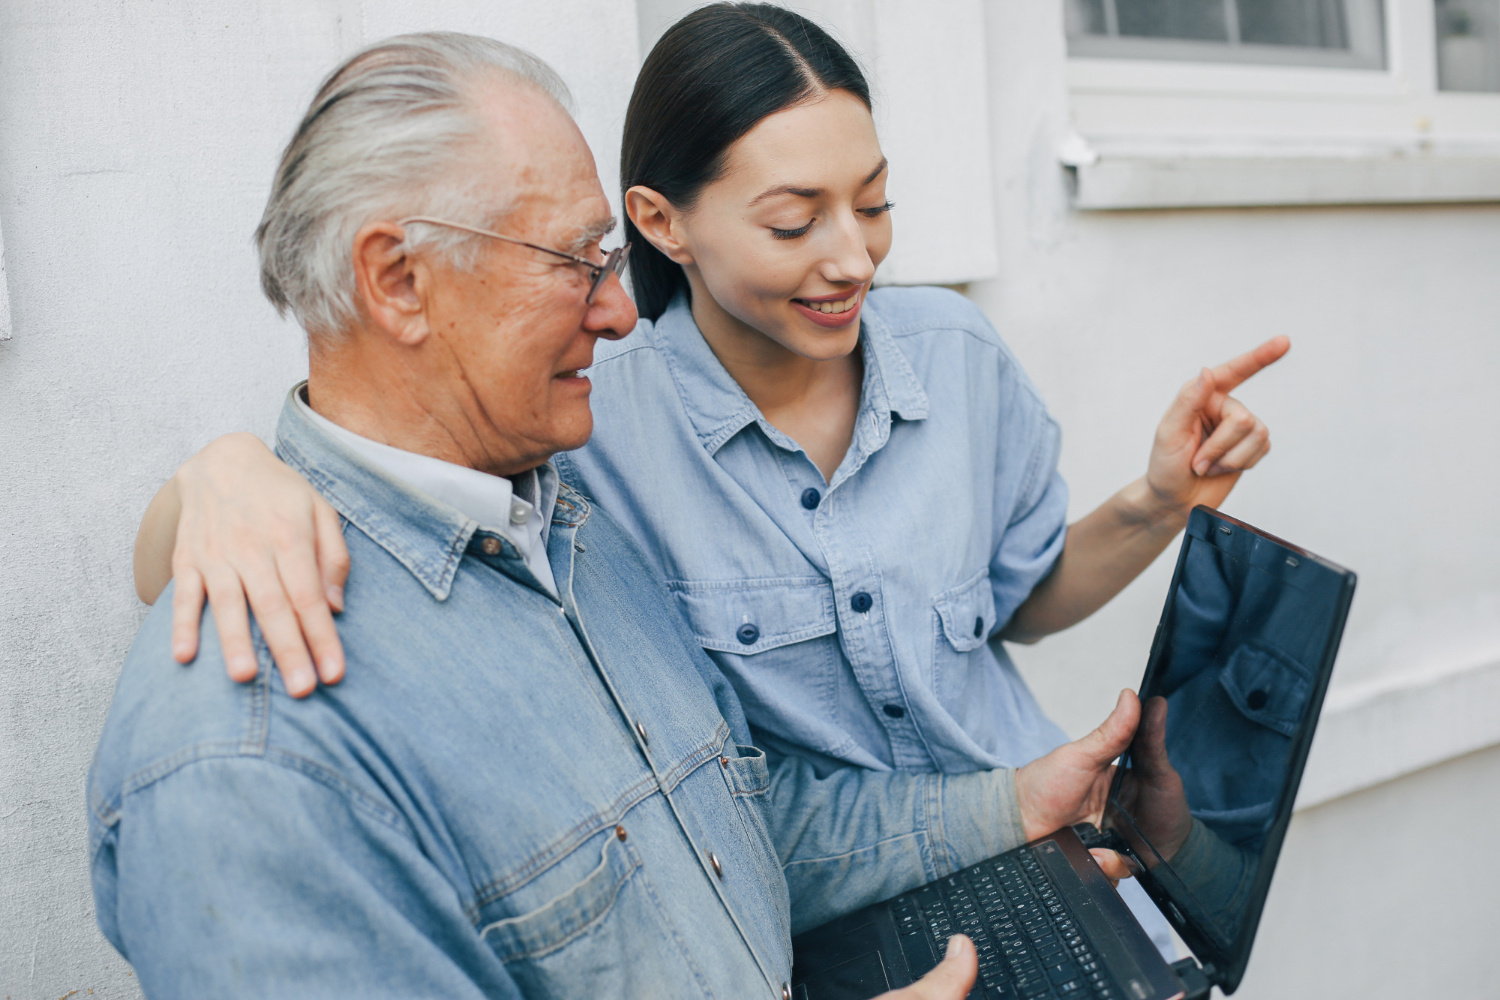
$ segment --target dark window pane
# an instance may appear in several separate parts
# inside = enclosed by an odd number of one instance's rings
[[[1129,36],[1227,42],[1229,38],[1225,15],[1224,0],[1116,0],[1120,35]]]
[[[1342,1],[1338,0],[1237,0],[1240,41],[1255,44],[1288,45],[1316,48],[1345,49],[1349,48]]]
[[[1450,91],[1493,92],[1500,91],[1500,5],[1493,0],[1438,0],[1436,5],[1437,57],[1440,89]]]
[[[1065,11],[1067,32],[1070,37],[1078,35],[1105,35],[1109,34],[1104,8],[1104,0],[1066,0]]]

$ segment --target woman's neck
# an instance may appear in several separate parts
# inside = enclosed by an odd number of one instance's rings
[[[859,406],[863,375],[863,356],[859,347],[843,356],[820,361],[797,354],[725,311],[698,282],[693,282],[692,311],[695,323],[717,358],[769,423],[799,443],[826,479],[831,481],[851,442]]]

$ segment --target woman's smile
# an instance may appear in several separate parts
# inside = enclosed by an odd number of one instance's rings
[[[839,297],[827,296],[812,298],[793,298],[791,301],[801,314],[816,324],[829,328],[841,328],[857,320],[867,283],[859,286],[851,293],[834,293]]]

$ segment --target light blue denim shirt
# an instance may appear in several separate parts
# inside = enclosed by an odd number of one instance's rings
[[[954,772],[1025,763],[1065,741],[1062,731],[1045,717],[996,635],[1053,565],[1064,542],[1067,491],[1056,470],[1060,432],[1016,360],[977,307],[954,292],[933,288],[887,288],[869,294],[862,314],[863,388],[852,445],[829,483],[798,444],[767,422],[703,341],[684,297],[623,341],[600,344],[592,370],[595,431],[589,445],[556,461],[563,478],[599,500],[632,533],[665,579],[696,639],[734,683],[759,746],[828,767],[846,763],[874,769]]]
[[[289,699],[257,630],[258,678],[244,686],[228,681],[211,615],[204,616],[200,656],[190,668],[172,661],[170,592],[151,611],[125,663],[87,785],[96,919],[152,997],[779,997],[791,970],[790,933],[1015,846],[1021,835],[1010,771],[941,776],[845,768],[822,777],[796,759],[772,764],[754,746],[734,692],[694,641],[638,549],[602,509],[564,487],[552,511],[546,549],[558,591],[548,592],[505,536],[381,471],[313,423],[288,400],[278,431],[278,452],[341,512],[352,563],[340,632],[348,660],[347,678],[300,701]]]

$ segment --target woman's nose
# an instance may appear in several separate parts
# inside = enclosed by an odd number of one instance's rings
[[[831,282],[861,284],[869,282],[873,277],[876,268],[868,249],[863,228],[852,213],[825,229],[833,243],[829,248],[823,266],[823,277]]]

